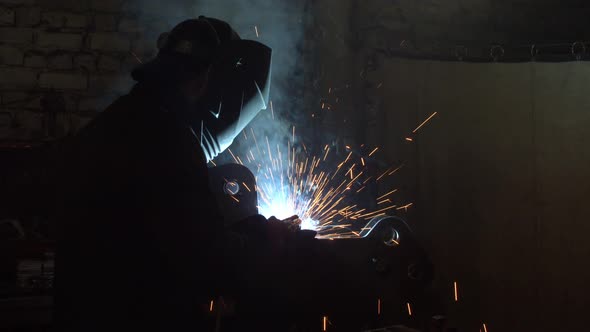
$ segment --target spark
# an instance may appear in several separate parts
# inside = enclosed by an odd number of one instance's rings
[[[252,191],[250,189],[245,182],[242,182],[242,183],[246,189],[250,192]]]
[[[405,140],[409,142],[413,142],[413,138],[409,137],[406,137]]]
[[[256,37],[259,38],[259,34],[257,26],[253,27],[255,28]]]
[[[405,164],[401,164],[401,165],[392,171],[393,172],[388,173],[388,175],[392,175],[398,171],[405,166]]]
[[[381,301],[382,300],[378,299],[377,308],[377,312],[379,316],[381,313]]]
[[[393,190],[383,195],[378,198],[377,197],[377,201],[379,201],[388,196],[396,192],[398,190],[396,189]]]
[[[378,181],[383,178],[383,177],[389,173],[390,169],[387,169],[386,171],[379,176],[376,180],[377,181]]]
[[[402,210],[402,209],[406,211],[407,213],[408,208],[412,206],[413,204],[414,203],[409,203],[409,204],[402,206],[396,209],[398,210]]]
[[[213,311],[214,301],[214,300],[211,300],[210,302],[210,306],[209,309],[211,313]]]
[[[209,162],[212,163],[216,168],[217,164],[212,160]]]
[[[414,128],[413,133],[415,133],[429,121],[438,113],[436,112],[435,112],[431,115],[424,121],[415,129]]]
[[[271,116],[274,121],[275,118],[274,113],[274,109],[272,100],[269,102],[271,111]]]
[[[230,150],[232,149],[228,149],[229,152],[233,158],[236,163],[239,163],[238,159],[236,157],[232,151]]]
[[[458,288],[457,283],[458,282],[454,281],[454,298],[455,302],[458,302]]]
[[[327,316],[324,316],[323,319],[323,331],[327,331]]]
[[[407,308],[409,317],[410,316],[412,316],[412,311],[410,303],[407,303]]]
[[[381,88],[381,87],[383,84],[384,83],[379,83],[377,87],[377,89]]]
[[[345,163],[349,160],[352,154],[352,150],[347,156],[344,162]]]
[[[379,148],[377,147],[368,155],[371,156],[376,152],[377,152]]]
[[[299,217],[301,228],[315,230],[318,238],[336,238],[359,237],[359,232],[371,218],[384,215],[397,207],[388,196],[396,190],[391,191],[378,199],[379,204],[372,208],[352,203],[359,200],[354,196],[366,194],[369,181],[375,181],[375,177],[368,171],[365,157],[360,161],[352,157],[353,151],[341,156],[327,144],[322,144],[318,154],[313,154],[302,142],[294,143],[296,127],[294,125],[285,145],[277,144],[272,146],[268,135],[263,138],[266,145],[263,149],[259,146],[257,134],[252,128],[246,137],[255,143],[256,148],[248,149],[243,159],[228,148],[227,152],[229,159],[248,167],[255,176],[257,184],[255,188],[250,188],[243,182],[245,190],[258,192],[258,212],[268,218],[273,216],[282,221],[294,215]],[[392,167],[384,171],[378,179],[392,172]],[[235,201],[239,203],[238,197],[230,196]],[[328,158],[332,152],[332,158]]]
[[[261,151],[260,151],[258,143],[252,127],[250,127],[253,139],[254,139],[256,147],[258,151],[259,155],[261,155]]]
[[[361,162],[362,166],[365,166],[365,162],[364,158],[361,157]]]
[[[139,64],[143,64],[143,61],[132,51],[130,52],[131,54],[136,60]]]
[[[484,332],[488,332],[487,327],[485,323],[483,323],[483,326]]]

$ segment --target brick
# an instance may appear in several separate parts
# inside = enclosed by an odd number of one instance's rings
[[[94,55],[90,54],[83,54],[81,55],[76,55],[74,58],[74,67],[82,69],[89,71],[95,71],[96,69],[96,58]]]
[[[0,28],[0,43],[23,44],[28,44],[32,43],[33,39],[33,29],[25,28]]]
[[[140,24],[138,20],[131,18],[122,18],[120,22],[119,23],[118,30],[122,32],[129,33],[134,33],[142,31],[146,29]]]
[[[43,8],[47,10],[61,9],[66,10],[81,12],[86,11],[90,8],[89,4],[89,0],[37,0],[37,3]]]
[[[158,39],[157,38],[162,32],[166,31],[170,31],[178,21],[174,22],[168,19],[163,19],[160,17],[154,17],[154,18],[149,20],[149,21],[144,18],[143,21],[150,25],[149,26],[149,30],[153,32],[154,37],[154,41]]]
[[[88,86],[88,80],[87,75],[83,73],[74,72],[45,72],[40,75],[39,80],[39,84],[40,88],[59,89],[85,90]]]
[[[11,46],[4,46],[0,45],[0,65],[23,65],[24,54],[21,50],[15,47]]]
[[[141,64],[136,57],[130,54],[131,55],[126,56],[123,61],[123,66],[122,71],[125,72],[130,72]],[[149,58],[143,58],[138,56],[138,58],[144,62],[149,60]]]
[[[12,8],[4,7],[0,6],[0,26],[10,26],[15,24],[15,12]]]
[[[97,14],[94,18],[94,24],[93,26],[96,31],[114,31],[116,28],[117,24],[115,16],[110,14]]]
[[[23,101],[27,99],[27,93],[20,91],[16,92],[10,91],[8,92],[3,92],[2,95],[2,105],[6,106],[10,106],[17,105],[18,103]]]
[[[83,128],[87,125],[92,121],[93,117],[89,116],[79,115],[72,115],[72,123],[74,132],[79,130]]]
[[[124,75],[108,74],[104,74],[102,75],[92,75],[89,80],[89,89],[91,93],[100,94],[108,93],[117,94],[121,95],[129,92],[130,88],[134,85],[135,81],[133,80],[129,74]]]
[[[72,13],[60,11],[54,11],[50,12],[43,13],[41,19],[42,23],[47,24],[51,28],[85,28],[88,24],[88,20],[86,15]]]
[[[121,62],[118,58],[110,56],[106,56],[104,55],[99,58],[98,67],[99,71],[108,71],[110,72],[115,71],[119,71],[121,68]]]
[[[59,54],[55,54],[48,56],[48,67],[52,69],[72,69],[73,65],[73,60],[71,55],[70,54],[58,53]]]
[[[124,6],[124,0],[91,0],[91,1],[90,5],[92,10],[98,11],[115,12],[119,12]]]
[[[146,38],[142,38],[140,39],[133,40],[131,50],[142,59],[152,57],[156,55],[158,50],[156,44],[156,38],[152,39]]]
[[[12,115],[7,113],[2,112],[4,113],[0,113],[0,137],[6,137],[7,135],[7,131],[12,125]]]
[[[37,54],[36,53],[32,54],[27,54],[24,58],[24,65],[25,67],[38,68],[43,68],[47,67],[47,62],[45,56],[41,54]]]
[[[77,50],[81,49],[82,45],[82,34],[62,33],[51,33],[43,32],[39,33],[37,41],[38,46],[42,48],[52,48],[64,50]]]
[[[41,7],[20,7],[16,9],[16,25],[20,27],[30,27],[39,25],[41,21]]]
[[[16,120],[20,127],[26,129],[28,138],[32,138],[36,137],[39,138],[44,134],[42,133],[43,127],[43,114],[39,112],[29,111],[23,110],[16,113]]]
[[[16,92],[7,92],[3,93],[3,98],[4,102],[7,106],[22,109],[34,109],[38,110],[41,109],[41,104],[40,100],[42,95],[36,94],[32,94],[18,91]]]
[[[130,41],[125,37],[115,33],[97,33],[91,35],[90,44],[90,48],[93,50],[107,51],[120,52],[128,52],[130,49]]]
[[[0,4],[13,5],[31,5],[35,3],[35,0],[0,0]]]
[[[92,112],[102,111],[111,104],[114,99],[116,99],[116,95],[112,95],[110,96],[92,97],[80,99],[78,106],[78,111],[87,112],[89,111]]]
[[[38,71],[26,68],[10,67],[0,67],[0,88],[14,89],[27,88],[34,88],[37,83],[37,72]]]

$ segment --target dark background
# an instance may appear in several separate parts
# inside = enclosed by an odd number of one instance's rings
[[[128,73],[138,62],[154,55],[156,37],[185,17],[221,11],[245,38],[256,38],[253,27],[260,24],[260,39],[275,28],[258,22],[277,24],[291,46],[282,71],[279,106],[287,119],[301,127],[300,136],[325,140],[339,140],[339,144],[381,146],[378,156],[388,166],[406,162],[406,166],[381,188],[399,187],[396,200],[415,203],[405,215],[432,257],[438,272],[435,287],[445,303],[453,324],[467,330],[475,330],[485,321],[489,331],[550,331],[587,330],[586,310],[590,305],[589,279],[590,225],[588,221],[590,114],[588,46],[590,4],[585,1],[503,0],[374,0],[226,1],[167,1],[164,7],[159,1],[87,0],[0,0],[0,138],[7,147],[50,142],[75,132],[132,85]],[[10,167],[37,175],[46,165],[34,158],[22,157],[27,166]],[[14,210],[13,195],[3,187],[3,212]],[[558,62],[529,61],[533,44],[539,55]],[[439,113],[414,136],[412,130],[434,112]],[[460,302],[453,303],[453,281],[458,281]],[[491,50],[496,43],[503,48],[503,57]],[[32,188],[28,199],[41,200]]]

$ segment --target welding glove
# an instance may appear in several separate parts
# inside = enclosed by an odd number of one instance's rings
[[[294,236],[294,231],[289,224],[283,222],[273,217],[267,219],[261,215],[254,215],[254,216],[247,218],[236,224],[232,227],[232,231],[245,236],[245,244],[246,250],[264,250],[269,254],[275,255],[279,254],[285,250],[285,246],[288,238]]]

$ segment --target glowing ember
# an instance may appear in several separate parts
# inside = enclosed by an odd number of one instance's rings
[[[413,133],[415,133],[421,128],[434,117],[437,113],[438,112],[435,112],[432,114],[424,121],[415,129],[414,128]]]

